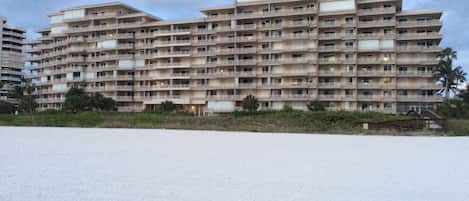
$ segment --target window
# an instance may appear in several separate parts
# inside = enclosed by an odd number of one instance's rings
[[[349,90],[345,90],[345,95],[348,96],[353,96],[354,94],[353,90],[347,89]]]
[[[384,6],[382,7],[387,8],[392,8],[394,6],[391,4],[384,4]]]
[[[354,44],[355,43],[349,41],[345,43],[346,48],[353,48]]]
[[[387,72],[393,71],[392,70],[392,65],[385,65],[384,67],[384,71]]]
[[[350,36],[354,34],[354,30],[352,29],[347,29],[346,31],[345,29],[345,34],[349,36]]]
[[[390,103],[384,103],[384,107],[387,111],[388,110],[392,109],[392,104]]]

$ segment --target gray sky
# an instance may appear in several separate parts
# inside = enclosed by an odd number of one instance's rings
[[[444,11],[443,21],[444,25],[442,32],[444,35],[444,39],[441,45],[443,47],[451,47],[459,52],[457,64],[465,67],[465,71],[469,73],[469,15],[464,12],[469,12],[469,0],[404,0],[404,10],[409,9],[438,9]],[[107,2],[117,0],[0,0],[0,15],[7,17],[10,24],[21,26],[28,30],[28,35],[29,39],[35,36],[34,30],[47,27],[48,23],[48,19],[47,14],[66,8],[80,5]],[[160,17],[164,19],[184,19],[196,17],[202,17],[199,11],[200,8],[220,5],[231,4],[235,0],[121,0],[121,1],[144,11]]]

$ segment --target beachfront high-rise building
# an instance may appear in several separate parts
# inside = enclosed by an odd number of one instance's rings
[[[402,11],[402,0],[239,0],[231,5],[202,9],[205,18],[176,21],[166,21],[121,3],[113,3],[76,7],[50,14],[50,27],[38,31],[42,36],[36,40],[29,41],[33,76],[37,81],[40,109],[60,109],[64,101],[64,94],[72,85],[79,85],[90,93],[101,93],[116,100],[120,111],[140,111],[153,108],[165,101],[172,101],[181,109],[197,112],[226,112],[238,109],[243,98],[250,94],[259,98],[261,109],[280,109],[287,105],[304,110],[308,101],[319,100],[331,110],[375,111],[398,113],[435,107],[441,100],[436,93],[439,87],[432,78],[432,72],[437,64],[437,55],[441,50],[439,44],[442,38],[440,33],[442,12],[429,10]]]
[[[0,91],[0,100],[9,101],[13,100],[9,98],[9,92],[13,87],[21,84],[22,78],[22,71],[24,67],[23,44],[25,30],[21,28],[13,26],[7,25],[7,18],[0,16],[0,80],[1,84]]]

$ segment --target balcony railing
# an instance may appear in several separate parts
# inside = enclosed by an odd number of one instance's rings
[[[386,8],[382,7],[384,8],[379,8],[363,9],[359,9],[358,12],[359,15],[373,14],[377,14],[390,13],[396,12],[396,8],[394,7],[388,7]]]
[[[415,20],[411,21],[398,21],[397,24],[399,26],[441,26],[442,24],[443,23],[439,20],[424,20],[420,21]]]
[[[441,51],[442,49],[441,47],[437,46],[399,46],[396,48],[400,51]]]
[[[431,32],[427,33],[427,32],[425,33],[408,33],[400,34],[398,35],[400,39],[406,39],[419,38],[436,37],[441,37],[441,34],[436,32]]]
[[[389,26],[393,26],[397,23],[396,22],[395,20],[377,20],[375,21],[361,21],[359,22],[359,26],[364,27],[378,27]]]

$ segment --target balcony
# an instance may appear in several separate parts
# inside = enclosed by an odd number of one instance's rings
[[[320,52],[337,52],[342,51],[346,48],[343,46],[319,46],[318,49]]]
[[[401,77],[431,77],[433,76],[433,72],[425,71],[398,71],[398,75]]]
[[[224,37],[211,41],[214,43],[218,42],[219,43],[226,43],[243,42],[253,42],[257,40],[257,37],[255,36],[244,36],[246,37],[241,36],[239,37]]]
[[[442,50],[442,48],[438,46],[398,46],[397,49],[398,51],[405,52],[423,52],[421,51],[430,52],[441,52]]]
[[[13,36],[16,37],[21,38],[25,38],[25,34],[24,33],[20,33],[13,31],[9,31],[3,30],[2,34],[5,35]]]
[[[159,52],[151,55],[152,58],[159,58],[176,57],[190,57],[191,55],[191,51],[173,51],[171,52]]]
[[[432,96],[414,95],[409,95],[405,96],[402,95],[398,96],[398,101],[403,102],[442,102],[443,100],[443,98],[439,96]]]
[[[407,58],[399,58],[397,61],[398,64],[406,64],[413,65],[411,64],[418,65],[435,65],[439,63],[438,59],[436,58],[413,58],[415,59]]]
[[[284,28],[291,28],[302,27],[306,27],[315,26],[316,24],[315,22],[307,21],[290,21],[288,22],[284,22],[280,25]]]
[[[318,88],[326,89],[341,88],[343,87],[343,83],[341,82],[319,82],[318,84]]]
[[[303,8],[299,9],[289,8],[287,9],[276,10],[266,11],[249,12],[243,13],[237,13],[236,15],[232,14],[228,14],[210,15],[206,18],[209,20],[224,20],[239,19],[265,17],[270,17],[288,15],[301,15],[314,13],[318,12],[316,8]]]
[[[312,94],[284,94],[282,95],[278,94],[274,94],[269,97],[264,98],[264,99],[275,100],[282,100],[280,101],[287,100],[312,100],[316,98],[316,96]]]
[[[360,27],[358,28],[363,28],[380,27],[385,27],[394,26],[396,25],[396,21],[394,20],[378,20],[374,21],[360,21],[358,26]]]
[[[319,94],[318,96],[319,100],[324,101],[337,101],[342,100],[342,96],[341,95],[331,94]]]
[[[345,24],[343,22],[335,21],[323,21],[319,23],[319,26],[322,28],[326,28],[339,27]]]
[[[346,72],[342,71],[319,71],[319,75],[318,76],[324,77],[328,76],[335,77],[339,77],[341,76]]]
[[[23,44],[23,39],[19,39],[11,37],[3,37],[3,39],[2,37],[3,41],[13,42],[14,43]]]
[[[396,88],[396,84],[391,82],[389,83],[377,82],[373,82],[367,83],[362,82],[358,83],[358,88],[361,89],[392,89]]]
[[[321,40],[336,40],[341,39],[346,35],[342,33],[322,33],[321,35],[320,33],[318,38]]]
[[[83,52],[87,50],[88,49],[93,49],[89,47],[71,47],[66,49],[68,50],[66,51],[71,52]]]
[[[63,63],[67,62],[74,63],[81,62],[85,62],[85,58],[83,57],[71,57],[67,58],[67,59],[63,61]]]
[[[442,35],[440,33],[436,32],[431,32],[427,33],[411,33],[399,34],[397,39],[400,40],[412,40],[429,39],[441,39],[442,37]]]
[[[106,13],[88,14],[85,16],[80,18],[68,19],[64,19],[64,23],[65,22],[82,21],[95,19],[99,19],[112,18],[119,16],[120,15],[116,12],[106,12]]]
[[[141,44],[141,43],[136,46],[143,47],[153,47],[151,48],[159,47],[176,46],[190,46],[191,44],[191,40],[174,40],[170,41],[156,41],[152,43],[146,44]]]
[[[190,62],[171,62],[167,63],[165,62],[161,62],[159,63],[145,66],[145,68],[152,69],[154,68],[159,69],[165,69],[182,68],[189,68],[191,66]]]
[[[222,49],[216,52],[220,55],[225,54],[255,54],[256,52],[256,48],[233,48],[229,49]]]
[[[383,96],[379,95],[358,95],[357,97],[358,101],[371,102],[379,102],[383,100]]]
[[[397,23],[397,27],[400,28],[409,28],[420,27],[431,26],[438,27],[442,26],[442,22],[439,20],[423,20],[419,21],[416,20],[412,21],[398,21]]]
[[[361,39],[380,39],[384,38],[387,39],[391,39],[395,38],[396,35],[393,33],[386,33],[388,34],[380,33],[360,33],[359,35],[358,33],[358,38]]]
[[[188,35],[192,33],[192,30],[190,29],[175,29],[171,30],[160,30],[151,32],[141,33],[136,33],[135,37],[138,39],[151,38],[161,36],[180,35]]]
[[[237,100],[241,100],[245,97],[243,97],[239,95],[215,95],[211,96],[207,96],[206,99],[214,101],[218,101],[223,100],[227,101],[228,100],[233,101]]]
[[[358,60],[358,64],[379,64],[394,63],[395,61],[395,59],[391,58],[386,58],[388,59],[382,58],[359,58]]]
[[[396,74],[396,72],[394,71],[358,71],[358,76],[363,77],[378,77],[391,76],[395,76]]]
[[[368,15],[376,15],[391,14],[396,13],[396,8],[394,7],[386,7],[388,8],[381,7],[383,8],[379,8],[363,9],[359,9],[357,13],[361,16]]]
[[[281,64],[305,64],[314,63],[315,61],[315,59],[307,58],[287,58],[283,59],[279,59],[281,60],[276,61],[272,60],[271,62],[278,64],[279,64],[278,61],[280,61]],[[264,64],[263,62],[262,64]]]
[[[316,37],[318,35],[314,34],[285,34],[285,35],[277,37],[275,37],[275,38],[287,40],[302,39],[311,39]]]
[[[105,55],[107,56],[103,56],[91,57],[87,58],[87,61],[92,62],[107,61],[112,60],[116,60],[124,58],[126,58],[122,56],[124,55]]]
[[[418,83],[399,82],[397,86],[400,89],[410,89],[433,90],[438,90],[442,88],[440,84],[432,83],[422,83],[424,82]]]

